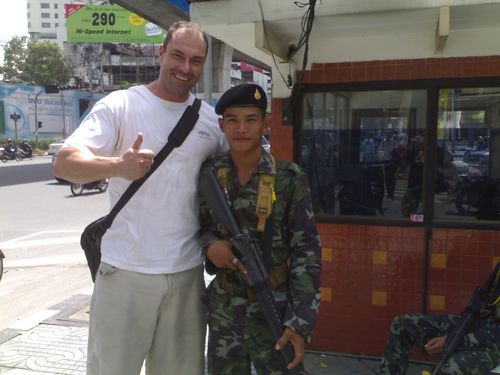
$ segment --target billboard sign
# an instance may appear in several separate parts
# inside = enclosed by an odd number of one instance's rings
[[[67,37],[69,42],[102,43],[130,43],[153,44],[162,44],[164,40],[166,33],[162,28],[148,21],[142,17],[123,8],[117,5],[96,5],[66,4],[65,8],[67,28]]]

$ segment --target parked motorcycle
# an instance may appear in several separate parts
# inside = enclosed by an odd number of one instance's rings
[[[106,191],[108,187],[109,181],[108,179],[102,179],[104,180],[100,180],[88,183],[83,184],[77,183],[71,183],[70,186],[71,191],[74,196],[78,196],[82,194],[84,190],[97,190],[102,193]]]
[[[494,220],[500,217],[500,188],[499,183],[488,177],[480,176],[465,176],[455,185],[454,192],[456,193],[455,206],[457,210],[461,215],[474,216],[480,220]]]
[[[1,161],[5,163],[9,160],[14,160],[18,161],[22,160],[22,156],[21,156],[20,152],[18,152],[13,144],[6,144],[2,153],[0,156]]]
[[[33,159],[33,149],[29,142],[27,140],[23,140],[20,144],[19,142],[19,152],[22,159],[26,158],[31,159]]]

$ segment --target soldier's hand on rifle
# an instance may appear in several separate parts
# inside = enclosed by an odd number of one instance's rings
[[[492,311],[493,307],[492,305],[488,305],[486,308],[482,309],[480,309],[479,313],[479,317],[482,318],[483,318],[489,315]]]
[[[292,362],[288,364],[287,368],[291,369],[295,367],[304,361],[304,338],[289,328],[285,328],[284,332],[280,339],[277,342],[275,348],[276,350],[280,350],[285,347],[288,342],[291,342],[294,350],[295,356]]]
[[[221,268],[225,268],[241,272],[246,274],[248,272],[243,265],[234,254],[232,250],[232,243],[228,240],[219,240],[213,242],[207,247],[206,252],[206,256],[216,267]]]
[[[432,339],[428,341],[424,347],[427,352],[432,355],[438,354],[442,352],[444,345],[445,341],[445,337],[441,336],[433,338]]]

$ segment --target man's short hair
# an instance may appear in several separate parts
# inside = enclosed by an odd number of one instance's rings
[[[181,29],[187,29],[199,32],[203,37],[206,46],[205,57],[207,56],[208,50],[208,36],[199,25],[193,22],[181,20],[172,24],[167,32],[163,45],[166,50],[167,45],[171,40],[175,32]]]

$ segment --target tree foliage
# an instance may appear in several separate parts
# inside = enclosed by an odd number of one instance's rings
[[[4,65],[0,67],[0,74],[3,74],[4,79],[10,81],[14,83],[22,83],[23,81],[21,77],[24,69],[24,64],[26,59],[27,51],[27,36],[14,36],[6,45],[4,48]]]
[[[29,40],[25,37],[13,37],[5,47],[4,61],[4,65],[0,67],[0,73],[7,79],[15,83],[33,83],[40,86],[53,84],[58,85],[63,85],[67,84],[73,73],[74,67],[65,59],[62,51],[56,43],[51,41]]]

